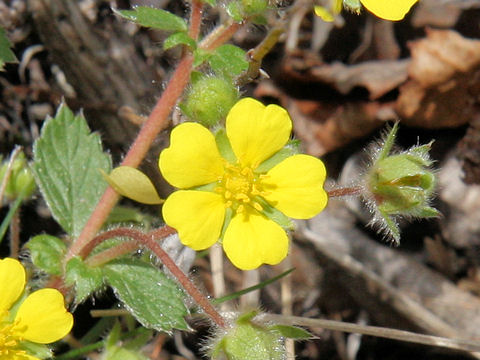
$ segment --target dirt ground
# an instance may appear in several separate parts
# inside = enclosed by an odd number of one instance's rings
[[[267,103],[277,103],[287,108],[294,122],[295,137],[301,141],[304,151],[324,159],[329,175],[328,188],[353,185],[369,155],[364,150],[371,141],[379,138],[387,122],[400,121],[398,145],[405,148],[435,140],[431,153],[438,180],[434,206],[443,213],[439,219],[401,222],[402,239],[400,246],[394,247],[367,225],[370,215],[361,202],[355,198],[331,199],[327,209],[312,220],[300,222],[294,234],[291,261],[293,315],[383,326],[452,338],[480,340],[480,1],[471,0],[421,0],[403,22],[394,23],[382,21],[371,16],[342,13],[342,22],[324,23],[307,10],[296,13],[285,35],[265,59],[262,67],[266,74],[241,90]],[[0,153],[7,157],[17,143],[29,157],[46,115],[52,115],[63,98],[75,112],[82,108],[91,128],[99,132],[115,163],[119,161],[154,104],[180,55],[179,51],[164,51],[160,45],[165,36],[162,32],[142,29],[114,15],[111,6],[125,9],[135,5],[156,5],[185,16],[189,8],[183,1],[21,0],[5,0],[0,3],[0,25],[6,29],[20,63],[7,65],[0,75]],[[384,360],[417,359],[471,359],[476,355],[428,346],[312,328],[317,340],[298,343],[295,350],[298,359]],[[31,236],[44,232],[55,234],[61,231],[50,217],[42,200],[38,198],[25,205],[22,214],[21,240],[25,243]],[[158,359],[185,359],[185,347],[199,358],[200,338],[207,331],[200,324],[196,332],[174,340],[167,338]],[[156,158],[167,137],[167,133],[160,137],[142,166],[164,196],[171,190],[160,179]],[[231,41],[247,50],[260,42],[267,30],[256,24],[240,30]],[[280,314],[280,285],[274,283],[261,291],[260,302],[265,310]],[[208,256],[197,260],[191,271],[208,292],[213,290]],[[242,274],[225,262],[228,291],[242,289]],[[100,308],[112,299],[108,291],[103,301],[89,302],[79,308],[76,317],[85,318],[92,307]],[[214,9],[209,11],[201,29],[208,32],[219,20],[219,12]],[[282,267],[263,266],[259,278],[266,279],[283,271]],[[2,257],[9,253],[5,241],[0,248]],[[6,214],[6,207],[0,209],[0,218]],[[144,209],[156,215],[157,208]]]

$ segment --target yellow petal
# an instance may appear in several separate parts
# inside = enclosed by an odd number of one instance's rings
[[[395,21],[403,19],[410,9],[418,0],[361,0],[362,5],[375,15],[383,19]]]
[[[73,325],[73,316],[65,308],[63,295],[56,289],[45,288],[34,292],[27,297],[20,306],[15,319],[18,322],[15,326],[15,332],[23,338],[36,343],[47,344],[59,340],[69,333]]]
[[[178,231],[181,242],[185,245],[195,250],[200,250],[205,249],[213,245],[219,238],[225,217],[225,207],[221,196],[211,192],[188,190],[181,190],[175,192],[168,197],[162,209],[163,217],[166,223]]]
[[[266,175],[265,179],[262,180],[262,184],[267,193],[264,197],[269,203],[289,217],[300,219],[307,219],[313,217],[323,210],[327,203],[328,198],[323,186],[326,176],[326,170],[322,161],[312,156],[300,154],[292,156],[284,160],[271,169]]]
[[[26,279],[26,275],[24,267],[18,260],[11,258],[6,258],[0,261],[0,319],[11,307],[18,299],[24,290]]]
[[[245,270],[249,270],[257,268],[264,263],[274,265],[282,261],[286,256],[288,252],[288,238],[286,233],[279,225],[253,210],[248,212],[239,214],[233,217],[226,230],[223,241],[223,247],[227,256],[234,265],[240,269]]]
[[[292,127],[292,123],[286,110],[279,106],[275,105],[271,105],[265,106],[255,99],[249,98],[244,98],[237,102],[232,108],[226,118],[226,131],[233,150],[237,158],[243,166],[247,166],[255,168],[262,162],[267,159],[282,148],[288,142]]]
[[[314,9],[315,15],[319,17],[323,20],[327,22],[332,22],[334,21],[334,17],[331,11],[327,10],[325,7],[321,6],[315,6]]]
[[[141,203],[148,204],[160,204],[164,201],[159,196],[151,180],[142,172],[133,167],[125,166],[121,166],[116,168],[108,175],[104,173],[104,176],[106,180],[114,189],[117,192],[121,195]]]
[[[172,130],[171,137],[170,146],[161,152],[159,159],[159,164],[160,170],[165,179],[173,186],[184,189],[211,183],[215,181],[222,176],[224,170],[223,165],[224,161],[217,148],[214,136],[208,129],[197,123],[183,123]]]

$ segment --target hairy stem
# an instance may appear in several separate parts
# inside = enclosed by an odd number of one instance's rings
[[[360,195],[362,191],[362,187],[347,187],[345,188],[338,188],[327,191],[328,196],[329,198],[334,197],[352,196],[356,196]]]
[[[133,240],[138,245],[148,248],[151,252],[155,254],[162,263],[177,280],[184,289],[212,320],[220,327],[226,327],[226,323],[222,316],[218,313],[209,301],[197,288],[155,240],[155,235],[149,234],[145,234],[137,230],[129,228],[118,228],[99,235],[97,238],[101,237],[104,241],[106,238],[117,237],[127,237]]]
[[[168,118],[178,99],[181,95],[189,80],[193,62],[193,54],[187,53],[180,62],[161,97],[152,111],[146,122],[141,129],[136,139],[130,148],[121,165],[126,166],[137,167],[146,155],[151,145],[159,132],[166,128],[168,124]],[[78,238],[74,241],[67,254],[66,261],[77,255],[85,256],[89,252],[82,250],[93,238],[99,230],[107,218],[110,212],[115,205],[119,198],[118,194],[110,187],[108,187],[90,217]]]
[[[192,5],[190,16],[190,25],[188,34],[192,39],[197,40],[200,32],[200,29],[202,17],[202,13],[203,3],[199,0],[193,0],[191,7]]]
[[[199,47],[205,49],[203,50],[211,51],[223,44],[230,39],[243,24],[244,23],[229,22],[231,23],[223,24],[210,33],[199,45]]]

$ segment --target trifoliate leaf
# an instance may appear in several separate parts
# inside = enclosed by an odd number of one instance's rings
[[[102,151],[100,136],[95,133],[91,133],[82,114],[74,116],[72,111],[63,103],[59,108],[54,118],[47,118],[43,126],[40,138],[34,144],[34,162],[32,168],[36,180],[53,216],[68,234],[75,238],[79,235],[90,215],[107,186],[99,170],[110,173],[111,165],[110,156]]]
[[[150,204],[160,204],[164,202],[159,196],[151,180],[142,172],[133,167],[125,166],[121,166],[112,170],[112,172],[108,175],[104,173],[105,180],[121,195],[129,198],[141,203]]]
[[[67,249],[65,243],[60,239],[54,236],[44,234],[42,235],[38,235],[29,240],[25,246],[30,252],[30,256],[32,261],[35,266],[49,274],[54,275],[62,275],[62,262],[63,256]]]
[[[105,278],[114,290],[117,296],[127,309],[143,326],[160,331],[170,331],[174,329],[188,330],[188,326],[183,317],[188,315],[188,311],[184,304],[184,294],[174,281],[169,278],[161,271],[150,264],[134,259],[124,259],[115,261],[105,265],[103,269]]]
[[[185,45],[191,49],[195,49],[196,47],[196,42],[185,32],[176,32],[165,39],[163,46],[164,50],[167,50],[176,46],[181,45]]]
[[[70,286],[74,286],[75,290],[75,303],[80,303],[82,302],[95,291],[102,287],[103,283],[102,269],[99,267],[90,267],[79,257],[75,257],[67,262],[66,267],[65,283]]]
[[[0,27],[0,71],[3,70],[3,67],[5,63],[10,62],[17,62],[17,59],[15,55],[12,51],[11,48],[11,44],[7,37],[4,29]]]
[[[160,9],[143,6],[139,6],[132,10],[114,10],[117,14],[142,26],[168,31],[177,32],[185,32],[188,28],[186,21],[180,17],[173,14],[167,11]]]
[[[244,50],[236,46],[230,44],[226,44],[217,48],[208,61],[212,70],[216,72],[217,74],[232,78],[237,76],[248,69],[249,64],[246,58],[246,54]]]

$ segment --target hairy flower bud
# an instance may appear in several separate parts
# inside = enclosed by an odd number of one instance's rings
[[[214,360],[220,359],[237,360],[281,360],[286,359],[285,349],[281,333],[275,329],[252,321],[253,317],[257,316],[257,311],[251,311],[238,317],[227,331],[219,336],[212,348],[210,357]]]
[[[5,195],[8,199],[13,200],[22,194],[23,198],[27,198],[31,196],[35,189],[35,185],[34,178],[23,153],[21,152],[13,162],[11,171],[5,190]],[[4,161],[0,166],[0,182],[2,182],[7,172],[8,166],[8,161]]]
[[[374,158],[364,177],[364,196],[374,216],[369,224],[378,226],[386,235],[391,237],[397,245],[400,239],[400,232],[395,218],[399,216],[425,218],[438,217],[440,213],[429,205],[436,183],[435,173],[430,167],[433,162],[428,155],[432,142],[424,145],[415,146],[405,151],[390,154],[398,128],[397,122],[380,144],[373,146]]]
[[[215,125],[226,116],[228,112],[238,99],[238,92],[235,86],[228,80],[221,77],[205,76],[194,82],[185,103],[182,108],[187,116],[207,127]]]

